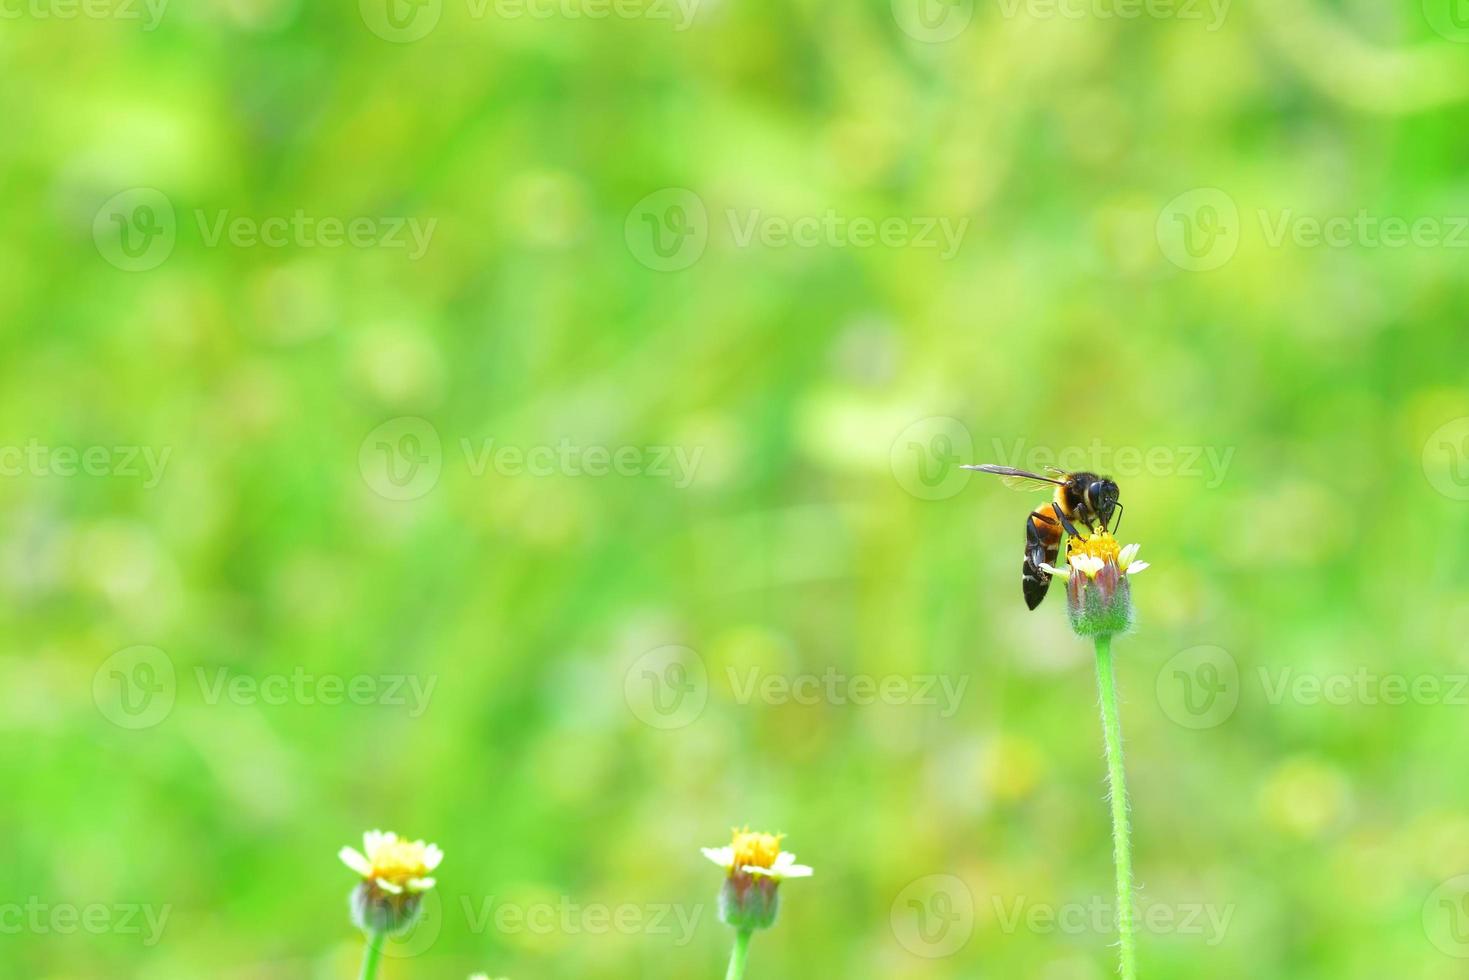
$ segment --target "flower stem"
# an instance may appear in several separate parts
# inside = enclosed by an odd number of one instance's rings
[[[1109,781],[1117,895],[1117,917],[1120,953],[1120,974],[1123,980],[1136,980],[1136,961],[1129,817],[1115,676],[1110,646],[1111,635],[1097,635],[1095,639],[1097,677]]]
[[[365,932],[367,943],[364,952],[360,974],[360,980],[375,980],[382,955],[384,938],[382,932],[372,931]]]
[[[748,948],[752,935],[752,931],[747,929],[741,929],[737,931],[726,975],[726,980],[743,980],[747,958]]]

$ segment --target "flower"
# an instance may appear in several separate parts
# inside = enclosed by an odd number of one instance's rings
[[[338,853],[342,862],[364,878],[351,895],[352,920],[364,931],[394,933],[405,931],[413,925],[420,911],[422,895],[434,887],[436,882],[430,875],[442,861],[443,853],[437,846],[420,841],[400,840],[395,833],[372,830],[363,835],[363,851],[344,846]]]
[[[1108,531],[1101,530],[1085,538],[1071,537],[1068,552],[1068,568],[1057,568],[1041,563],[1042,570],[1067,581],[1068,614],[1074,630],[1082,636],[1112,635],[1127,630],[1132,622],[1129,577],[1149,567],[1149,563],[1136,560],[1139,544],[1120,545]]]
[[[779,848],[784,835],[753,832],[746,828],[732,830],[732,844],[722,847],[701,849],[705,857],[726,870],[727,877],[719,895],[719,913],[722,921],[738,929],[748,930],[768,927],[774,922],[778,909],[778,886],[784,879],[810,877],[814,871],[808,866],[796,864],[794,855]]]

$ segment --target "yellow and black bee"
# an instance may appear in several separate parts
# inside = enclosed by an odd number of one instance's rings
[[[1043,563],[1056,567],[1064,534],[1079,537],[1107,528],[1115,513],[1119,526],[1123,507],[1119,500],[1118,486],[1112,479],[1089,472],[1070,473],[1047,466],[1053,478],[1007,466],[983,464],[963,468],[1000,475],[1008,486],[1021,490],[1054,489],[1053,500],[1034,509],[1026,519],[1022,588],[1027,607],[1034,610],[1045,597],[1052,577],[1039,566]],[[1086,533],[1079,533],[1078,525],[1085,529]]]

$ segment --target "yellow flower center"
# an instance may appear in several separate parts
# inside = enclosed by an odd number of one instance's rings
[[[780,834],[773,835],[746,830],[734,830],[732,846],[735,868],[753,866],[770,869],[774,864],[780,852],[780,843],[784,835]]]
[[[1069,556],[1086,555],[1096,558],[1104,562],[1117,562],[1121,549],[1117,541],[1109,532],[1104,530],[1093,533],[1089,538],[1071,537],[1069,545]]]
[[[425,878],[429,873],[425,857],[426,848],[422,843],[399,840],[392,842],[383,842],[369,857],[374,876],[401,885],[412,879]]]

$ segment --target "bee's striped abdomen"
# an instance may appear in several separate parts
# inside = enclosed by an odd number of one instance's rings
[[[1028,608],[1035,609],[1046,596],[1052,576],[1040,567],[1043,562],[1054,567],[1058,558],[1063,529],[1054,503],[1047,503],[1036,509],[1027,517],[1026,532],[1026,551],[1022,569],[1022,590]]]

